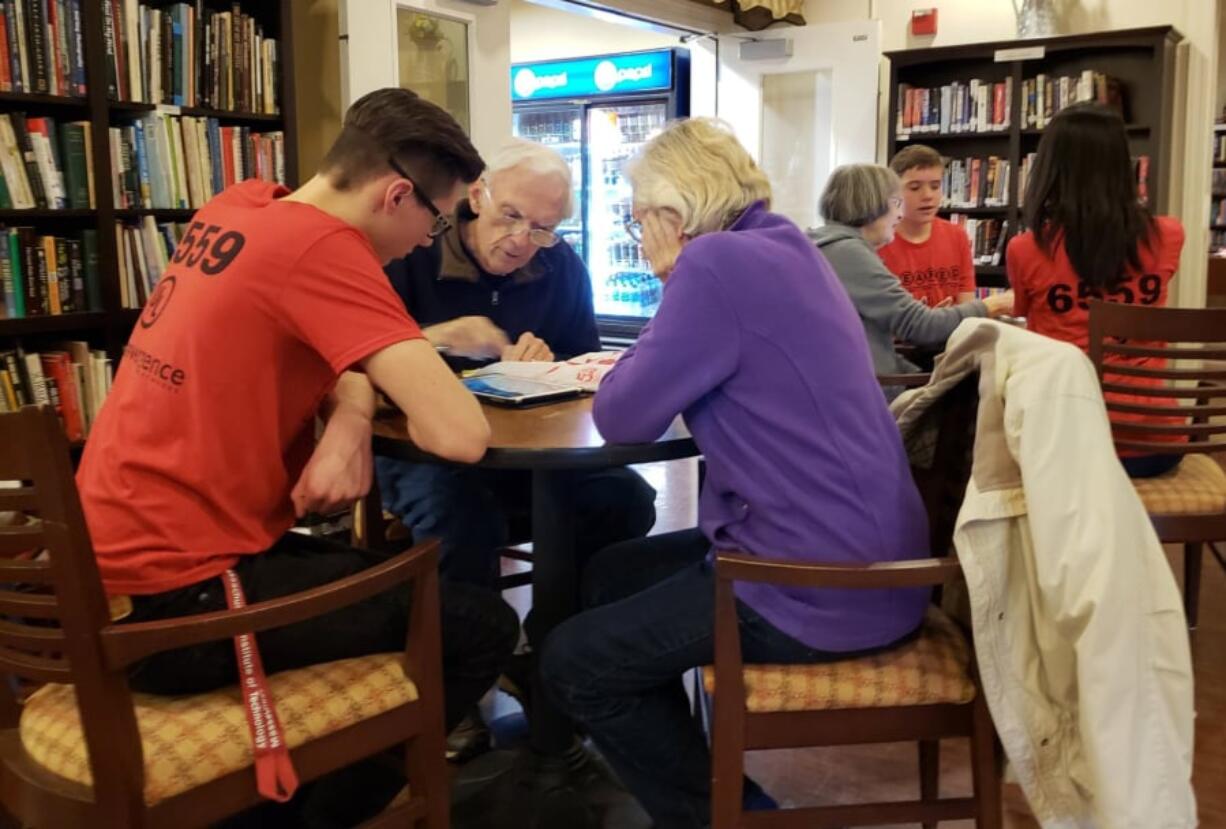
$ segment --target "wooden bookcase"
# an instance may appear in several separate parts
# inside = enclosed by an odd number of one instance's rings
[[[941,214],[955,213],[1007,220],[1009,236],[1016,234],[1021,224],[1018,187],[1022,160],[1036,149],[1043,130],[1022,127],[1022,83],[1041,73],[1051,76],[1076,76],[1084,70],[1103,72],[1121,80],[1126,106],[1128,139],[1132,156],[1149,155],[1148,186],[1149,202],[1158,215],[1167,212],[1169,205],[1176,47],[1183,36],[1170,26],[1069,36],[887,52],[890,63],[889,112],[887,151],[889,156],[911,143],[927,144],[949,158],[996,156],[1010,161],[1010,171],[1007,206],[943,209]],[[928,88],[979,78],[999,83],[1012,78],[1009,127],[1001,131],[948,133],[932,132],[898,133],[899,84]],[[987,287],[1007,287],[1004,263],[996,267],[976,266],[977,284]],[[1030,53],[1019,57],[1018,50]]]
[[[92,209],[50,209],[0,210],[0,225],[29,226],[44,234],[73,234],[90,227],[98,231],[98,276],[103,309],[99,311],[0,320],[0,351],[18,344],[30,352],[66,339],[80,339],[108,352],[116,367],[140,310],[122,308],[115,221],[153,216],[157,221],[186,222],[194,210],[117,210],[113,201],[108,127],[124,125],[158,107],[150,103],[116,101],[107,97],[107,65],[102,2],[86,0],[82,5],[87,96],[70,97],[0,92],[0,111],[24,113],[29,116],[51,116],[58,121],[87,120],[92,123],[92,158],[96,207]],[[174,109],[177,114],[217,118],[222,125],[245,126],[260,132],[281,130],[285,137],[285,173],[288,186],[296,186],[298,165],[293,73],[293,50],[290,0],[238,0],[241,11],[255,18],[266,36],[278,40],[279,75],[277,79],[279,112],[273,115],[183,107]],[[231,11],[236,4],[228,0],[201,0],[205,11]],[[144,0],[144,5],[166,8],[175,0]]]

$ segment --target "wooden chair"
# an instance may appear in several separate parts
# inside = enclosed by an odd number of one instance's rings
[[[412,580],[412,610],[405,653],[381,654],[274,674],[268,678],[298,777],[304,781],[403,744],[411,794],[365,825],[444,828],[449,824],[449,781],[445,763],[436,543],[420,545],[365,571],[321,587],[244,608],[147,623],[112,624],[76,490],[65,437],[53,412],[32,407],[0,416],[0,481],[10,482],[0,494],[0,640],[0,669],[23,694],[5,700],[9,715],[0,726],[0,803],[24,825],[39,827],[194,827],[208,825],[260,802],[252,766],[251,740],[238,687],[187,697],[161,697],[130,692],[125,671],[139,659],[161,651],[282,626],[334,610]]]
[[[714,694],[712,811],[713,829],[790,827],[810,829],[920,821],[928,829],[943,820],[974,818],[979,829],[999,829],[1002,818],[1001,794],[993,725],[976,676],[973,653],[963,631],[933,605],[917,639],[875,656],[814,665],[743,665],[732,584],[738,581],[766,582],[796,588],[876,589],[935,586],[961,577],[959,562],[946,556],[969,475],[977,397],[976,378],[970,376],[943,397],[934,460],[930,468],[912,468],[930,517],[931,550],[936,557],[859,567],[811,565],[765,559],[725,551],[717,553],[715,664],[704,671],[708,691]],[[749,812],[741,811],[745,750],[840,745],[914,740],[918,746],[920,800]],[[970,738],[974,792],[971,798],[939,798],[939,740],[954,737]]]
[[[1197,625],[1203,545],[1207,544],[1224,569],[1226,562],[1214,542],[1226,541],[1226,472],[1211,453],[1226,452],[1226,440],[1214,440],[1214,436],[1226,434],[1226,405],[1214,401],[1226,397],[1226,364],[1217,361],[1226,360],[1226,308],[1180,309],[1091,301],[1089,354],[1105,393],[1119,393],[1143,399],[1105,402],[1109,415],[1124,413],[1166,417],[1165,423],[1111,423],[1117,448],[1145,453],[1185,455],[1178,467],[1158,477],[1132,480],[1162,542],[1184,545],[1184,603],[1190,629]],[[1167,360],[1164,369],[1110,364],[1111,357],[1153,357]],[[1138,385],[1143,379],[1152,385]]]

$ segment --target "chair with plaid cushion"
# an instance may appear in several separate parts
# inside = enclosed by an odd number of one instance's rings
[[[1184,545],[1184,602],[1189,628],[1197,626],[1203,548],[1207,543],[1216,559],[1226,570],[1226,559],[1216,545],[1226,540],[1226,471],[1213,453],[1226,452],[1226,440],[1213,438],[1226,433],[1226,362],[1226,308],[1182,309],[1090,301],[1090,354],[1103,390],[1117,448],[1151,454],[1183,454],[1178,467],[1157,477],[1132,480],[1162,542]],[[1120,415],[1149,417],[1148,422],[1122,421]],[[1140,358],[1155,358],[1157,362],[1138,364]]]
[[[316,616],[410,581],[413,599],[406,651],[338,661],[275,674],[267,679],[295,769],[303,782],[388,749],[404,746],[411,791],[366,825],[444,828],[449,825],[449,782],[444,756],[444,727],[435,543],[422,544],[365,571],[312,590],[243,608],[149,623],[113,624],[82,514],[63,430],[51,410],[30,407],[0,416],[0,552],[0,667],[18,698],[5,700],[6,721],[0,724],[0,803],[24,825],[40,827],[194,827],[208,825],[259,803],[245,701],[237,686],[199,695],[164,697],[130,692],[125,671],[140,658],[174,648],[274,628]]]
[[[977,400],[977,376],[970,376],[944,395],[933,414],[940,421],[931,467],[912,469],[929,514],[931,549],[937,557],[857,567],[801,564],[727,552],[717,554],[715,664],[704,669],[704,684],[715,700],[712,722],[712,829],[751,827],[835,827],[920,822],[928,829],[939,821],[973,818],[978,829],[998,829],[1001,824],[1001,793],[993,725],[977,681],[972,648],[964,631],[935,605],[931,607],[917,637],[902,646],[867,657],[817,664],[785,665],[746,665],[742,662],[733,588],[736,581],[766,582],[796,588],[882,589],[939,585],[962,576],[958,562],[949,556],[955,520],[969,478]],[[904,741],[918,743],[920,800],[783,809],[770,812],[743,812],[742,795],[745,750]],[[973,797],[943,798],[939,797],[939,740],[966,737],[971,741]]]

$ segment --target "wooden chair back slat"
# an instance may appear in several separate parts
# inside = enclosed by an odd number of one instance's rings
[[[62,653],[65,646],[65,638],[62,630],[57,627],[44,627],[20,624],[0,619],[0,646],[41,653]]]
[[[1182,405],[1152,406],[1107,400],[1106,405],[1108,412],[1151,414],[1156,413],[1164,415],[1178,417],[1191,417],[1195,423],[1202,418],[1226,416],[1226,405],[1219,406],[1209,405]]]
[[[1209,452],[1226,451],[1226,443],[1220,442],[1207,442],[1203,441],[1183,443],[1121,439],[1114,439],[1114,446],[1118,449],[1145,454],[1201,454]]]
[[[20,592],[13,590],[0,590],[0,615],[27,619],[56,620],[60,619],[60,607],[54,595]]]
[[[1226,380],[1226,369],[1194,368],[1150,368],[1110,363],[1104,366],[1102,372],[1104,376],[1134,377],[1180,381],[1217,381]],[[1104,354],[1109,354],[1110,350],[1104,347]]]
[[[12,488],[0,488],[0,512],[35,510],[38,500],[36,490],[31,486],[23,484]]]
[[[1139,435],[1143,434],[1154,435],[1187,435],[1193,437],[1206,437],[1226,433],[1226,424],[1165,424],[1119,421],[1111,421],[1113,434],[1118,436],[1126,434]]]
[[[1226,361],[1226,349],[1214,348],[1183,348],[1178,346],[1160,347],[1137,346],[1128,344],[1109,342],[1103,344],[1104,352],[1122,356],[1145,357],[1156,357],[1168,359],[1188,359]]]
[[[1131,395],[1137,397],[1153,397],[1167,399],[1171,398],[1186,399],[1211,399],[1226,395],[1226,387],[1183,387],[1161,386],[1141,386],[1119,383],[1103,382],[1099,385],[1103,391]]]
[[[18,555],[29,552],[36,552],[46,546],[45,527],[41,521],[35,520],[25,523],[8,526],[0,526],[0,556],[7,556]]]
[[[27,584],[43,586],[52,586],[54,578],[54,573],[49,563],[41,559],[26,559],[14,558],[0,561],[0,584]]]
[[[67,660],[58,658],[49,658],[31,654],[5,647],[0,647],[0,669],[34,681],[48,683],[70,683],[73,678],[73,672]]]

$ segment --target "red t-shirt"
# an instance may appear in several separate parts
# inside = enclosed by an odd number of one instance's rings
[[[1036,243],[1032,232],[1021,233],[1010,241],[1006,256],[1008,277],[1015,294],[1014,315],[1026,317],[1029,330],[1071,343],[1088,353],[1089,341],[1088,298],[1097,297],[1112,302],[1166,306],[1169,284],[1178,267],[1185,234],[1180,222],[1172,217],[1157,217],[1154,236],[1139,252],[1142,267],[1139,272],[1130,269],[1125,280],[1115,292],[1104,295],[1082,282],[1071,265],[1061,240],[1057,238],[1054,258],[1047,257]],[[1107,355],[1106,363],[1159,369],[1166,364],[1161,358]],[[1113,402],[1173,406],[1177,401],[1162,398],[1106,393],[1105,398]],[[1118,412],[1110,412],[1112,422],[1178,423],[1182,420]],[[1136,385],[1157,386],[1163,381],[1154,378],[1108,376],[1108,380]],[[1124,436],[1135,440],[1156,441],[1180,438],[1146,434]],[[1121,450],[1125,455],[1138,453]]]
[[[220,574],[243,555],[262,552],[291,527],[295,517],[289,495],[314,447],[314,414],[342,372],[381,348],[422,335],[392,288],[371,245],[357,229],[309,205],[278,200],[289,191],[267,182],[249,181],[230,187],[199,210],[135,327],[112,388],[89,437],[76,479],[105,587],[112,594],[150,594],[185,586]]]
[[[896,232],[893,240],[878,251],[887,268],[898,277],[905,288],[917,299],[933,308],[948,297],[956,304],[959,293],[972,292],[976,289],[974,267],[969,238],[963,228],[937,217],[932,224],[931,233],[927,241],[920,243],[909,242]]]

